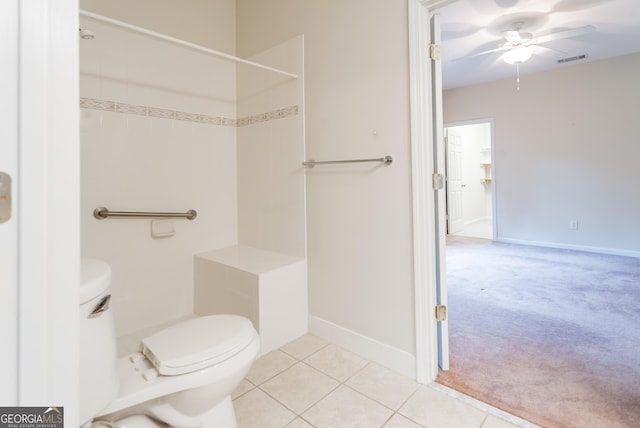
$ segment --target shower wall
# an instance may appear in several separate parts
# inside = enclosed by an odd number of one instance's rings
[[[238,117],[252,119],[242,119],[238,131],[238,205],[239,243],[245,245],[302,258],[306,256],[305,174],[302,165],[304,158],[303,68],[303,36],[298,36],[252,57],[253,61],[296,74],[298,79],[269,72],[253,67],[238,65]]]
[[[80,42],[81,102],[82,256],[106,260],[113,268],[112,294],[117,336],[122,335],[193,313],[193,254],[237,243],[236,91],[236,64],[87,19],[81,19],[81,24],[96,33],[96,39]],[[175,236],[155,240],[150,233],[151,219],[94,219],[91,212],[99,205],[118,211],[175,211],[198,210],[196,220],[175,220]]]
[[[254,60],[301,76],[294,78],[202,53],[82,17],[80,24],[97,34],[92,41],[81,40],[81,94],[82,256],[106,260],[113,268],[112,294],[117,336],[122,336],[192,314],[194,309],[193,258],[195,254],[240,244],[300,258],[305,258],[305,198],[304,173],[301,163],[304,159],[304,124],[302,88],[302,37],[295,38],[256,55]],[[197,210],[198,216],[194,221],[174,219],[175,235],[161,238],[151,236],[151,219],[93,218],[93,210],[100,205],[115,211],[176,211]],[[299,285],[306,291],[306,278]]]

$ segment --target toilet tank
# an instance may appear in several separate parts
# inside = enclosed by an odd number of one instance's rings
[[[111,270],[109,265],[103,261],[91,259],[82,259],[81,264],[81,280],[79,293],[80,313],[79,325],[80,339],[79,345],[80,353],[80,362],[79,419],[82,424],[90,420],[111,402],[118,395],[117,354],[114,323],[112,311],[110,307],[110,292]]]

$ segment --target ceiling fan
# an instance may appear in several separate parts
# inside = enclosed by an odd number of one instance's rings
[[[501,32],[505,40],[501,47],[487,50],[464,57],[460,59],[480,56],[496,52],[505,51],[502,55],[503,61],[509,64],[517,64],[525,62],[531,58],[533,54],[533,47],[555,50],[546,46],[540,46],[552,41],[580,36],[594,32],[596,29],[593,25],[588,25],[566,30],[559,31],[544,35],[536,36],[528,32],[520,31],[525,23],[519,21],[511,24],[510,28]]]
[[[501,31],[505,41],[500,47],[487,50],[460,58],[463,59],[485,55],[496,52],[504,52],[501,57],[504,62],[511,65],[515,64],[517,77],[516,79],[518,92],[520,89],[520,64],[529,60],[534,54],[534,47],[539,50],[543,49],[552,50],[558,50],[542,45],[556,40],[570,38],[579,36],[594,32],[597,29],[591,25],[582,26],[571,29],[554,32],[545,35],[535,36],[528,32],[521,31],[525,22],[519,21],[511,24],[508,29]]]

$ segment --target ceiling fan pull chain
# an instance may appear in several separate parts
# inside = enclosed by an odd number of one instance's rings
[[[520,78],[519,67],[519,63],[516,63],[517,77],[517,81],[516,79],[517,85],[517,91],[520,91]]]

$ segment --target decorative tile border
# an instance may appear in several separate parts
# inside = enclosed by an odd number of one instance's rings
[[[279,119],[298,114],[299,110],[297,105],[239,119],[235,119],[215,116],[204,115],[137,105],[80,97],[80,107],[84,108],[131,114],[169,119],[224,126],[239,127],[267,121]]]
[[[298,105],[293,106],[260,114],[239,119],[237,126],[244,126],[267,121],[274,120],[298,114]]]

